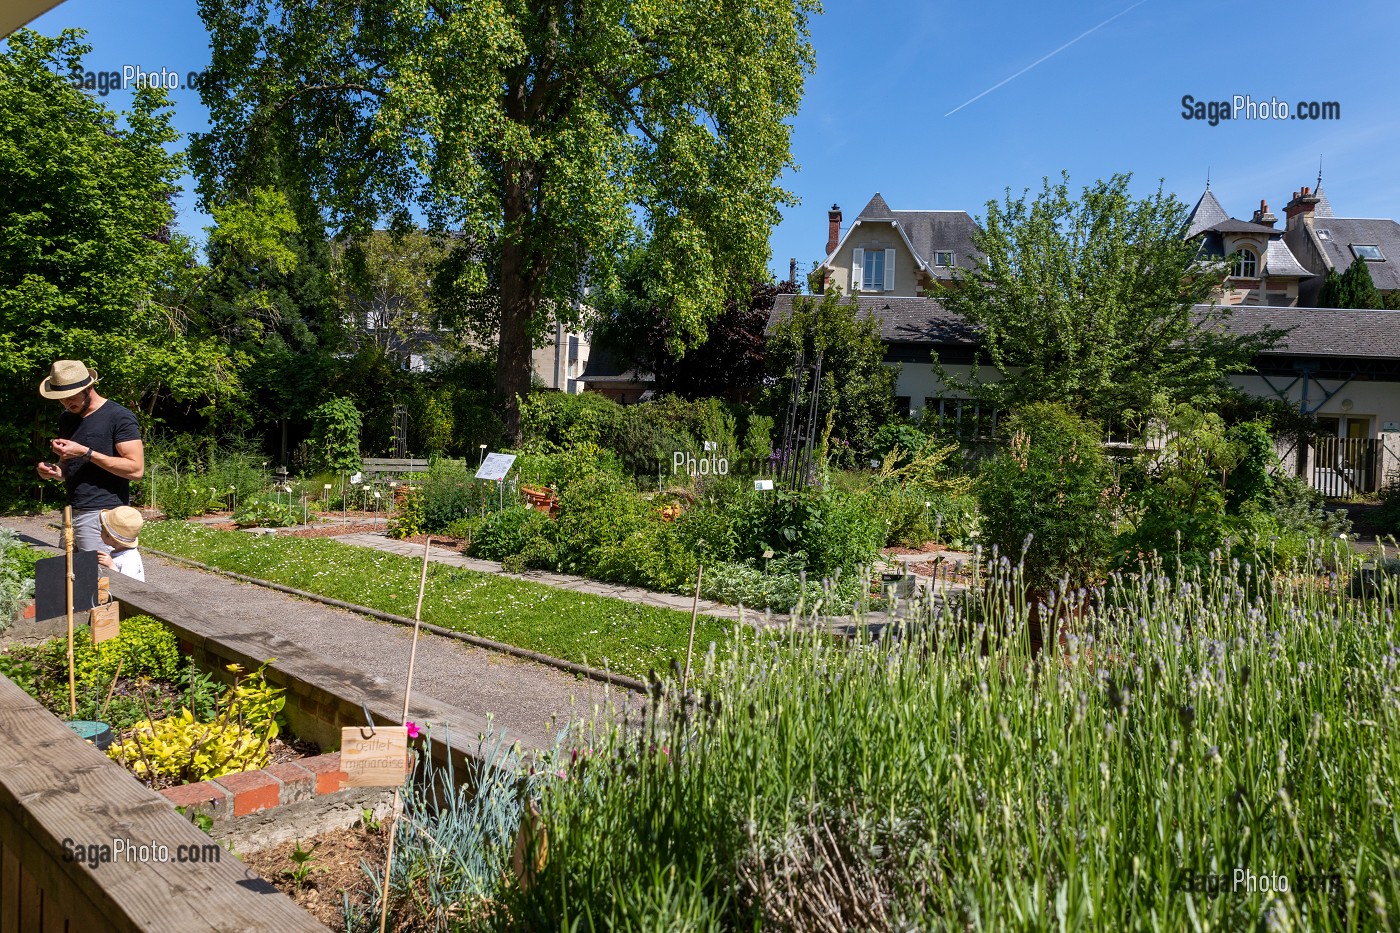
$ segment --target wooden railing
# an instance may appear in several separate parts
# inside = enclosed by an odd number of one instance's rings
[[[77,735],[8,679],[0,675],[0,930],[4,933],[101,933],[108,931],[168,931],[174,933],[229,931],[326,932],[325,928],[178,813],[166,801]]]

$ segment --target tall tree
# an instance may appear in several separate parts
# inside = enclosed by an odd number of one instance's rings
[[[5,471],[0,493],[18,492],[34,482],[33,463],[44,453],[39,432],[50,431],[55,410],[38,397],[35,387],[55,358],[82,358],[100,371],[105,394],[149,414],[145,401],[164,395],[209,408],[213,399],[239,389],[219,343],[191,338],[175,300],[187,281],[195,259],[188,239],[171,233],[174,196],[184,157],[165,148],[177,139],[164,91],[137,89],[130,111],[119,115],[73,85],[68,76],[80,68],[88,49],[79,31],[69,30],[54,38],[19,29],[0,56],[0,231],[0,465]]]
[[[1328,270],[1318,297],[1318,306],[1326,308],[1359,309],[1379,309],[1385,307],[1381,294],[1376,288],[1366,260],[1355,259],[1345,271],[1339,274],[1333,269]]]
[[[1136,200],[1127,192],[1131,176],[1120,174],[1085,188],[1077,200],[1070,195],[1067,174],[1053,186],[1047,177],[1040,194],[989,202],[978,246],[983,255],[973,271],[954,270],[955,281],[932,292],[946,308],[972,322],[998,378],[956,377],[934,361],[945,384],[995,404],[1012,406],[1032,401],[1058,401],[1099,422],[1131,425],[1175,402],[1211,400],[1227,391],[1224,375],[1245,369],[1256,352],[1275,343],[1282,333],[1271,329],[1248,335],[1230,334],[1221,326],[1233,309],[1212,305],[1212,295],[1224,275],[1223,264],[1200,264],[1195,243],[1184,240],[1187,207],[1160,187],[1152,196]]]
[[[364,234],[386,216],[398,227],[408,226],[415,203],[437,227],[458,229],[469,243],[489,244],[499,290],[499,346],[496,381],[510,435],[519,435],[518,397],[529,393],[532,346],[554,319],[572,317],[587,280],[602,281],[638,225],[647,230],[679,347],[696,340],[738,287],[730,273],[759,276],[768,258],[767,238],[779,205],[793,202],[775,180],[791,163],[788,126],[814,62],[806,27],[817,0],[727,0],[718,7],[699,7],[674,0],[417,0],[348,0],[342,3],[275,3],[270,0],[200,0],[213,49],[213,80],[201,85],[214,128],[202,143],[215,173],[233,168],[245,137],[261,124],[285,120],[293,129],[287,136],[334,233]]]

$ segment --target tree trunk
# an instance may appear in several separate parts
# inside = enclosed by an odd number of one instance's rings
[[[528,261],[524,232],[528,222],[528,190],[521,172],[517,172],[512,183],[507,185],[503,199],[504,235],[501,248],[499,345],[495,384],[497,396],[502,403],[506,438],[510,445],[519,445],[521,438],[520,403],[530,392],[533,346],[530,337],[530,324],[541,300],[535,289],[537,278]]]

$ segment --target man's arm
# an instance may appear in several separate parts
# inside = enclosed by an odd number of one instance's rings
[[[140,438],[114,444],[116,455],[107,455],[73,441],[64,439],[57,439],[52,442],[53,447],[65,461],[88,459],[95,465],[116,476],[130,480],[139,480],[144,475],[144,445]]]
[[[144,445],[142,440],[136,439],[115,444],[116,455],[111,456],[95,451],[91,451],[90,458],[92,463],[118,477],[133,481],[141,479],[144,474]]]

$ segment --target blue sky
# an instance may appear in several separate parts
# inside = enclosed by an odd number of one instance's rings
[[[1378,0],[1330,6],[1290,1],[1229,7],[1203,0],[968,3],[921,0],[832,0],[811,29],[818,62],[792,133],[797,170],[783,180],[802,202],[786,211],[772,238],[774,274],[786,278],[789,256],[804,270],[823,255],[829,205],[840,203],[848,223],[877,189],[895,209],[964,209],[977,216],[1006,189],[1038,188],[1041,178],[1067,169],[1075,186],[1121,171],[1133,173],[1137,190],[1145,194],[1164,178],[1167,189],[1194,204],[1210,171],[1213,190],[1228,212],[1247,219],[1263,197],[1278,216],[1293,190],[1315,182],[1321,155],[1325,187],[1338,216],[1400,217],[1400,109],[1394,89],[1400,4]],[[193,0],[69,0],[30,25],[48,34],[73,25],[89,30],[90,67],[196,70],[209,63],[207,40]],[[1181,118],[1184,94],[1205,100],[1338,101],[1342,117],[1336,121],[1222,121],[1216,126]],[[208,128],[197,92],[174,91],[177,128],[187,133]],[[1030,70],[949,116],[948,112],[1115,15],[1112,20]],[[181,227],[198,238],[208,219],[195,212],[189,191],[181,201]],[[125,107],[130,95],[117,91],[105,98],[112,107]]]

